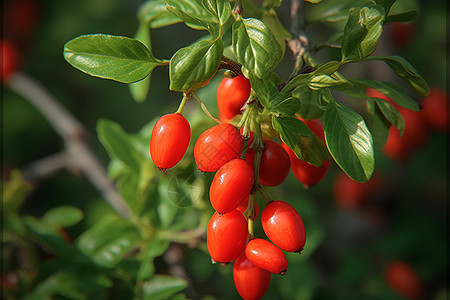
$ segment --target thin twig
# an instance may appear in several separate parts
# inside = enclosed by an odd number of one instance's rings
[[[41,83],[28,75],[18,72],[8,80],[7,86],[35,106],[49,122],[57,133],[61,136],[65,143],[68,165],[81,170],[84,174],[99,191],[107,202],[123,217],[128,218],[130,213],[128,207],[120,195],[112,182],[108,179],[106,170],[89,146],[86,140],[88,135],[82,124],[64,107],[60,104],[58,100],[51,95]]]

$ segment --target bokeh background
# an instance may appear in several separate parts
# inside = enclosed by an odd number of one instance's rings
[[[341,171],[334,163],[323,181],[312,189],[305,189],[291,173],[281,187],[268,190],[274,198],[286,200],[298,209],[305,223],[310,251],[301,256],[288,254],[289,270],[284,277],[272,276],[272,282],[264,299],[405,299],[385,284],[384,273],[390,262],[405,261],[419,274],[424,291],[423,299],[446,299],[446,208],[447,160],[445,131],[428,130],[427,142],[413,151],[408,159],[398,160],[387,157],[378,148],[376,154],[376,170],[377,184],[355,207],[336,200],[336,187]],[[143,0],[81,0],[75,1],[35,0],[3,0],[4,36],[15,42],[20,51],[20,71],[35,79],[85,127],[92,150],[106,167],[109,161],[107,153],[97,138],[96,127],[99,119],[107,119],[119,123],[127,133],[135,133],[158,116],[176,110],[182,95],[168,91],[168,69],[160,66],[153,71],[149,95],[144,103],[134,102],[127,85],[91,77],[71,67],[63,58],[63,45],[73,38],[86,33],[107,33],[133,37],[138,27],[136,13]],[[445,1],[438,0],[420,1],[400,0],[394,8],[399,10],[418,9],[419,15],[402,36],[411,35],[401,43],[391,23],[385,27],[377,52],[381,55],[401,55],[411,63],[432,87],[446,90],[446,18]],[[17,168],[25,173],[38,160],[65,151],[64,142],[47,120],[30,102],[5,83],[2,88],[3,131],[2,136],[3,182],[8,182]],[[31,179],[31,186],[19,211],[19,215],[41,217],[50,209],[62,205],[76,206],[85,214],[80,223],[64,229],[73,241],[97,222],[104,212],[110,209],[98,191],[83,174],[72,169],[63,168],[47,177]],[[167,253],[155,259],[156,272],[188,277],[189,285],[184,292],[189,299],[239,299],[232,281],[232,266],[212,265],[206,252],[192,245],[173,243],[169,254],[178,253],[177,267],[181,268],[181,274],[171,269]],[[203,34],[180,23],[151,31],[153,54],[157,57],[169,59],[176,50],[193,42]],[[20,251],[3,240],[3,289],[16,289],[23,272],[38,272],[42,280],[51,275],[42,271],[49,253],[33,244],[38,249],[36,270],[27,270],[21,262]],[[344,71],[344,75],[396,81],[382,63],[354,65]],[[220,72],[199,94],[213,114],[217,115],[215,91],[222,76]],[[313,25],[308,33],[312,40],[326,36],[333,28]],[[292,57],[288,53],[277,70],[282,78],[288,76],[292,66]],[[189,103],[187,109],[195,119],[203,114],[196,103]],[[123,299],[111,288],[100,298]],[[321,51],[323,58],[336,56],[339,52]],[[40,282],[31,281],[25,286],[32,291]],[[289,7],[284,3],[279,14],[287,16]],[[312,17],[315,11],[312,5],[306,5]],[[70,299],[57,293],[52,299]],[[350,100],[342,98],[350,105],[359,106]],[[347,187],[354,191],[362,187]]]

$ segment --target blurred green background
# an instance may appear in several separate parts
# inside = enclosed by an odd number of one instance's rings
[[[383,179],[383,185],[371,196],[372,201],[359,210],[347,211],[338,206],[333,197],[333,182],[340,172],[337,166],[333,164],[324,180],[317,186],[306,191],[296,180],[292,173],[280,187],[268,190],[274,198],[287,201],[297,209],[304,220],[308,237],[307,246],[310,250],[300,256],[288,253],[289,269],[285,277],[272,276],[272,282],[264,299],[402,299],[387,286],[383,279],[383,270],[393,260],[407,261],[417,270],[425,285],[425,299],[446,299],[446,255],[446,133],[432,131],[424,147],[414,153],[411,159],[405,162],[397,162],[386,157],[378,150],[376,154],[376,171]],[[107,33],[133,37],[138,27],[136,13],[143,0],[95,0],[61,1],[37,1],[37,14],[29,39],[20,41],[21,70],[35,78],[83,124],[88,132],[90,145],[106,167],[109,157],[96,136],[97,119],[103,118],[119,123],[127,133],[135,133],[156,117],[176,110],[182,95],[168,91],[168,69],[163,67],[156,68],[152,75],[150,92],[145,103],[135,103],[126,85],[88,76],[70,66],[62,56],[64,44],[73,38],[86,33]],[[9,180],[13,169],[26,169],[32,162],[64,150],[64,143],[47,121],[29,102],[18,95],[6,85],[3,89],[2,105],[3,109],[3,180]],[[395,5],[418,9],[419,15],[414,23],[415,33],[412,42],[406,48],[394,48],[389,38],[389,27],[385,28],[378,51],[383,54],[398,54],[410,61],[432,87],[446,88],[446,15],[444,0],[410,1],[405,0]],[[84,176],[63,170],[50,178],[33,183],[33,187],[20,210],[20,214],[40,217],[51,208],[61,205],[75,206],[84,212],[84,219],[76,225],[65,229],[74,240],[94,223],[108,208],[98,192]],[[239,299],[232,280],[232,266],[212,265],[206,252],[184,244],[174,244],[174,248],[182,251],[180,266],[189,279],[189,287],[184,291],[187,297],[197,299]],[[151,30],[154,57],[169,59],[176,50],[191,43],[202,35],[180,23],[166,28]],[[221,78],[220,72],[199,94],[212,113],[216,116],[215,90]],[[378,79],[384,67],[374,64],[363,69],[353,68],[345,71]],[[292,57],[288,54],[277,70],[282,77],[289,75]],[[155,262],[158,273],[170,273],[167,260],[162,257]],[[314,27],[315,31],[309,33],[312,39],[326,35],[331,28]],[[188,106],[194,118],[202,114],[195,102]],[[5,263],[3,274],[15,271],[15,264]],[[279,14],[287,16],[289,7],[284,3]],[[3,251],[4,263],[10,259],[9,252]],[[4,1],[4,13],[10,3],[22,0]],[[321,55],[336,55],[332,50]],[[122,299],[111,293],[108,298]],[[4,22],[13,17],[4,14]]]

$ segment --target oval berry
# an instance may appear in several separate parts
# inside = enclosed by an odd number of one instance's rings
[[[291,169],[294,175],[298,181],[302,183],[305,188],[310,188],[314,186],[320,182],[326,175],[331,164],[331,161],[323,160],[323,165],[319,167],[309,164],[309,163],[298,158],[295,154],[286,144],[282,143],[283,147],[289,155],[291,164]],[[309,121],[303,121],[309,128],[315,134],[324,142],[325,142],[324,132],[322,123],[318,119],[314,119]]]
[[[260,268],[254,265],[246,256],[244,251],[235,261],[233,264],[233,277],[236,288],[239,294],[243,299],[248,300],[257,300],[262,298],[266,292],[269,286],[271,277],[271,273],[265,270]]]
[[[1,56],[2,58],[0,62],[2,71],[1,76],[1,81],[4,82],[13,74],[16,72],[19,66],[19,55],[16,46],[7,40],[2,39],[0,40],[1,46]]]
[[[150,153],[153,161],[159,170],[163,171],[176,165],[183,157],[188,147],[191,135],[191,132],[189,122],[180,114],[174,113],[162,116],[156,123],[151,134],[150,149]]]
[[[254,238],[248,242],[245,248],[245,253],[247,257],[252,263],[261,268],[269,272],[276,274],[284,275],[287,271],[287,260],[285,255],[282,250],[273,244],[266,240],[258,238]]]
[[[305,246],[306,240],[305,228],[301,217],[293,207],[287,203],[282,201],[273,201],[267,204],[262,213],[261,217],[261,221],[263,229],[268,238],[277,246],[283,250],[289,252],[301,252]]]
[[[247,222],[241,212],[235,210],[225,214],[214,213],[209,222],[207,228],[207,246],[210,256],[215,262],[226,263],[233,261],[244,251],[248,235],[248,227]]]
[[[266,140],[264,143],[264,149],[261,158],[259,177],[260,183],[266,186],[276,186],[282,183],[288,175],[291,167],[290,158],[287,152],[281,145],[276,142],[272,140]]]
[[[430,93],[427,98],[423,99],[421,102],[423,109],[421,112],[424,118],[427,123],[432,129],[445,132],[446,130],[450,128],[448,118],[447,119],[449,108],[448,103],[448,99],[445,91],[439,88],[433,87],[430,89]]]
[[[245,103],[249,97],[251,90],[250,81],[245,77],[241,73],[241,75],[231,78],[225,77],[221,82],[218,87],[217,92],[217,103],[221,118],[225,120],[230,120],[235,116],[241,113],[241,108]]]
[[[240,155],[243,149],[243,139],[236,127],[229,123],[225,123],[214,126],[202,133],[197,140],[194,147],[194,156],[198,169],[204,172],[215,172],[226,163]]]
[[[400,295],[408,299],[421,299],[423,295],[423,290],[424,284],[422,280],[418,274],[408,263],[401,261],[397,261],[388,265],[385,271],[384,276],[386,284],[393,290]]]
[[[227,213],[237,208],[242,201],[249,195],[254,183],[254,174],[252,169],[245,160],[238,158],[230,161],[221,167],[215,175],[210,187],[210,200],[213,207],[218,213]]]

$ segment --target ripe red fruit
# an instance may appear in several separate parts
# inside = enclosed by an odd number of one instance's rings
[[[261,268],[269,272],[276,274],[284,275],[287,271],[287,260],[285,255],[282,250],[273,244],[266,240],[258,238],[254,238],[248,242],[245,248],[245,253],[247,257],[252,263]]]
[[[305,188],[310,188],[314,186],[322,180],[327,173],[332,161],[323,161],[323,166],[317,167],[299,159],[295,154],[286,144],[282,143],[283,148],[286,150],[290,158],[291,164],[291,169],[293,173],[297,180],[303,184]],[[324,132],[322,123],[316,119],[308,121],[302,120],[309,128],[315,134],[324,142],[325,142]]]
[[[423,99],[421,103],[424,109],[421,112],[426,122],[432,129],[445,132],[450,126],[447,118],[446,117],[449,110],[448,99],[445,91],[439,88],[434,87],[430,89],[430,93],[427,98]]]
[[[189,122],[180,114],[175,113],[162,116],[156,123],[151,134],[150,149],[150,153],[153,161],[159,170],[163,171],[176,165],[181,160],[185,153],[189,144],[191,133]]]
[[[268,238],[277,246],[283,250],[289,252],[301,252],[305,246],[306,240],[305,228],[301,217],[293,207],[287,203],[282,201],[273,201],[267,204],[262,213],[261,217],[261,221],[263,229]]]
[[[207,247],[211,257],[215,262],[226,263],[233,261],[244,251],[248,235],[248,227],[247,222],[241,212],[235,210],[225,214],[214,213],[209,222],[207,228]]]
[[[220,213],[227,213],[237,208],[242,201],[249,195],[254,183],[254,177],[253,170],[245,160],[238,158],[230,161],[220,168],[215,175],[210,187],[210,198],[213,208]]]
[[[237,208],[237,210],[238,210],[244,214],[247,209],[249,200],[249,196],[248,196],[244,198],[244,199]],[[259,213],[259,208],[256,202],[255,203],[255,214],[253,218],[250,219],[254,220],[258,217]]]
[[[218,87],[217,94],[217,102],[220,114],[223,119],[228,120],[241,113],[240,109],[248,99],[250,95],[251,88],[250,83],[248,79],[242,75],[231,78],[225,77],[221,82]]]
[[[236,127],[231,124],[225,123],[214,126],[202,133],[197,140],[194,147],[194,156],[198,169],[204,172],[215,172],[226,163],[240,155],[243,149],[243,139]]]
[[[262,184],[266,186],[276,186],[282,183],[288,175],[290,170],[291,164],[289,156],[285,149],[281,145],[276,142],[272,140],[265,140],[264,145],[264,149],[261,158],[260,168],[259,175],[259,179]]]
[[[391,22],[388,27],[390,35],[390,40],[392,45],[397,49],[401,50],[406,48],[411,45],[414,39],[416,33],[415,31],[415,27],[413,23]]]
[[[246,257],[245,252],[243,252],[235,261],[233,265],[233,277],[236,288],[239,294],[243,299],[248,300],[257,300],[262,298],[266,292],[268,288],[270,283],[271,273],[256,266]]]
[[[371,179],[365,183],[360,183],[353,180],[349,177],[344,172],[340,172],[335,179],[333,185],[333,192],[334,198],[338,206],[344,210],[352,211],[357,209],[364,205],[367,200],[375,195],[379,190],[383,188],[383,183],[380,177],[374,173]]]
[[[398,107],[398,111],[402,114],[405,120],[405,129],[402,137],[399,132],[395,127],[391,126],[388,138],[386,143],[382,150],[387,156],[397,160],[403,160],[407,159],[413,150],[421,148],[427,143],[428,137],[428,133],[425,122],[422,118],[420,113],[402,107]]]
[[[390,288],[400,295],[406,298],[411,299],[421,299],[423,294],[424,283],[418,274],[408,263],[401,261],[396,261],[389,264],[384,273],[384,277],[385,281]]]
[[[7,40],[2,39],[0,40],[1,46],[1,55],[2,59],[0,60],[2,72],[1,75],[1,81],[4,82],[14,73],[16,72],[19,66],[19,55],[16,46]]]

